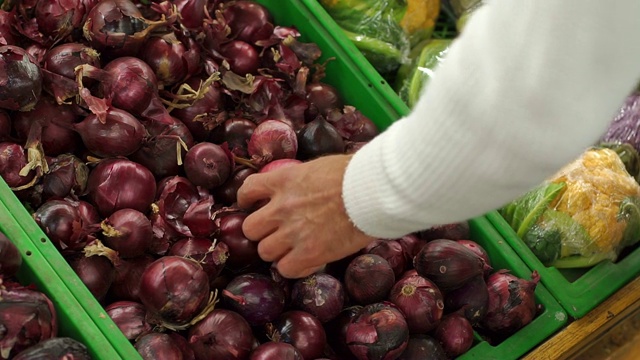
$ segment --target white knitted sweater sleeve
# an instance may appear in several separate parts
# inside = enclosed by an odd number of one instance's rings
[[[412,113],[395,123],[356,153],[348,165],[343,182],[343,198],[347,212],[354,224],[367,234],[382,238],[393,238],[434,225],[466,220],[497,208],[514,199],[541,182],[577,156],[600,137],[625,98],[640,79],[640,0],[493,0],[479,9],[468,23],[463,33],[453,44],[442,66],[438,68]]]

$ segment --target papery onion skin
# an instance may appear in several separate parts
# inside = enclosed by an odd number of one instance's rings
[[[412,334],[427,333],[436,328],[442,317],[444,308],[443,296],[437,286],[430,281],[416,274],[412,276],[406,276],[399,280],[393,287],[389,296],[389,300],[393,303],[402,311],[406,318],[409,329]]]
[[[325,83],[318,82],[306,85],[306,98],[322,115],[326,115],[329,110],[342,108],[343,104],[339,93],[335,87]]]
[[[257,72],[259,65],[259,56],[257,50],[251,45],[243,41],[233,40],[221,46],[220,52],[225,58],[229,64],[231,71],[239,75],[244,76],[248,74],[253,74]]]
[[[223,269],[229,256],[228,246],[224,243],[220,242],[215,244],[208,238],[184,238],[174,243],[169,250],[167,254],[173,256],[189,257],[199,262],[206,273],[211,283],[216,279]]]
[[[67,0],[63,1],[38,1],[35,10],[35,18],[40,32],[54,41],[60,40],[68,36],[74,29],[81,26],[87,11],[81,0]]]
[[[122,260],[119,266],[116,267],[116,277],[109,291],[108,297],[117,300],[121,300],[140,301],[140,285],[142,275],[148,266],[155,261],[155,258],[149,255],[145,255],[143,256],[127,260]]]
[[[263,6],[253,1],[235,1],[226,6],[223,12],[223,15],[228,24],[231,31],[230,37],[243,41],[254,44],[258,41],[268,39],[271,35],[274,29],[273,20],[269,11]]]
[[[99,68],[100,64],[99,54],[93,49],[81,43],[66,43],[57,46],[48,51],[45,56],[43,67],[49,71],[67,78],[75,80],[75,67],[84,64],[92,65]]]
[[[248,152],[251,157],[260,157],[265,158],[267,162],[279,159],[288,158],[295,158],[298,148],[297,138],[295,132],[291,126],[279,120],[265,120],[258,125],[252,134],[248,144]]]
[[[254,342],[254,337],[251,328],[244,318],[237,313],[230,310],[222,309],[215,309],[203,319],[189,329],[187,338],[191,347],[194,351],[197,360],[221,359],[238,360],[247,359],[252,351]]]
[[[171,115],[184,123],[197,141],[207,141],[211,132],[224,126],[219,123],[225,120],[226,116],[223,112],[224,108],[223,95],[223,90],[219,84],[215,82],[201,90],[204,92],[203,97],[196,100],[190,106],[183,108],[177,108],[172,110]],[[184,82],[196,91],[203,85],[204,79],[197,77],[191,77]],[[226,141],[230,141],[227,138],[216,144],[221,144]]]
[[[285,295],[283,291],[274,280],[265,275],[257,273],[248,273],[236,277],[228,284],[222,294],[228,307],[241,315],[253,326],[263,325],[274,320],[280,315],[284,308],[285,304]]]
[[[98,115],[92,114],[88,115],[84,120],[74,125],[75,130],[79,133],[85,146],[88,150],[101,157],[109,157],[126,156],[130,155],[139,149],[147,136],[146,130],[140,121],[127,112],[114,108],[110,108],[107,112],[106,118],[104,123],[98,119]]]
[[[227,179],[232,170],[229,156],[221,146],[207,142],[202,142],[189,149],[184,160],[184,169],[188,179],[196,186],[201,186],[208,189],[214,188],[224,183]]]
[[[456,357],[461,355],[468,351],[473,344],[473,328],[467,319],[463,316],[455,312],[444,317],[438,326],[434,333],[434,337],[439,341],[446,354],[450,357]]]
[[[153,36],[146,40],[142,46],[140,52],[140,57],[149,65],[156,75],[159,84],[164,85],[172,85],[185,78],[187,74],[187,63],[182,59],[187,49],[185,45],[176,38],[173,34],[162,36]]]
[[[315,317],[307,312],[296,310],[290,310],[280,315],[278,319],[272,323],[276,336],[280,336],[278,340],[289,343],[299,350],[305,360],[313,360],[323,355],[326,342],[326,333],[319,320]]]
[[[343,287],[339,280],[330,275],[322,273],[318,273],[296,281],[292,288],[293,307],[305,311],[317,317],[323,323],[330,321],[338,315],[344,306],[345,298],[345,292]]]
[[[75,199],[85,195],[89,173],[89,169],[86,164],[74,155],[68,154],[64,154],[53,158],[49,165],[49,173],[45,174],[42,180],[43,190],[42,194],[44,199],[48,199],[52,197],[58,197],[63,198],[68,196]]]
[[[117,251],[122,258],[133,258],[143,255],[149,246],[152,240],[153,234],[152,226],[150,221],[145,214],[133,209],[122,209],[116,211],[107,218],[101,222],[101,226],[103,233],[104,241],[107,246]]]
[[[295,347],[290,344],[283,342],[267,342],[257,347],[251,354],[250,360],[271,360],[275,359],[286,360],[303,360],[303,356]]]
[[[89,234],[86,230],[87,225],[86,220],[81,217],[78,204],[69,201],[56,199],[51,199],[44,203],[34,212],[33,217],[36,222],[52,242],[58,249],[81,249],[85,243]]]
[[[385,259],[393,269],[396,278],[400,276],[405,270],[407,266],[405,254],[401,245],[398,241],[389,239],[376,239],[368,244],[363,250],[363,253],[368,254],[373,254],[378,255]]]
[[[152,332],[141,337],[135,342],[134,346],[139,353],[143,360],[171,360],[182,359],[183,357],[182,351],[169,335],[164,333]]]
[[[31,59],[24,49],[11,45],[0,46],[0,108],[17,111],[29,111],[34,108],[38,101],[42,90],[42,73],[39,66]]]
[[[143,335],[152,331],[152,326],[145,321],[146,314],[146,310],[141,303],[130,301],[118,301],[105,306],[105,311],[123,333],[127,339],[134,340]]]
[[[29,184],[33,180],[35,173],[33,170],[29,171],[25,176],[21,176],[19,173],[27,164],[27,156],[23,147],[18,144],[10,142],[2,142],[0,145],[0,175],[10,188],[16,188]]]
[[[386,299],[395,282],[395,276],[391,267],[387,261],[381,257],[373,254],[365,254],[357,257],[351,261],[345,273],[344,281],[346,290],[351,300],[364,305],[375,303]]]
[[[393,304],[387,303],[376,303],[365,306],[351,321],[347,329],[347,343],[354,356],[359,360],[379,359],[380,360],[392,360],[398,358],[406,348],[409,338],[409,329],[403,315]]]

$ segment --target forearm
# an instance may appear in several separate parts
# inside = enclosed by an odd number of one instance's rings
[[[640,78],[640,0],[622,0],[613,2],[571,0],[567,1],[545,0],[525,1],[493,0],[477,12],[450,50],[444,63],[436,72],[427,89],[411,114],[395,124],[359,151],[352,159],[345,173],[343,195],[348,214],[359,228],[368,234],[380,237],[395,237],[436,224],[465,220],[501,206],[547,178],[597,140],[624,99]]]

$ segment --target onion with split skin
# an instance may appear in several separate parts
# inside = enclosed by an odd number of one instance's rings
[[[38,101],[42,90],[42,73],[39,66],[35,62],[22,48],[11,45],[0,46],[0,108],[16,111],[29,111],[34,108]]]

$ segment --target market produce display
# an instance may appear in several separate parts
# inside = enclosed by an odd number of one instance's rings
[[[24,286],[17,282],[16,275],[22,265],[22,257],[17,248],[6,235],[0,232],[0,326],[3,330],[0,336],[0,358],[21,360],[32,359],[65,359],[90,360],[91,358],[85,345],[71,338],[58,336],[58,320],[56,310],[52,301],[49,297],[32,286]]]

